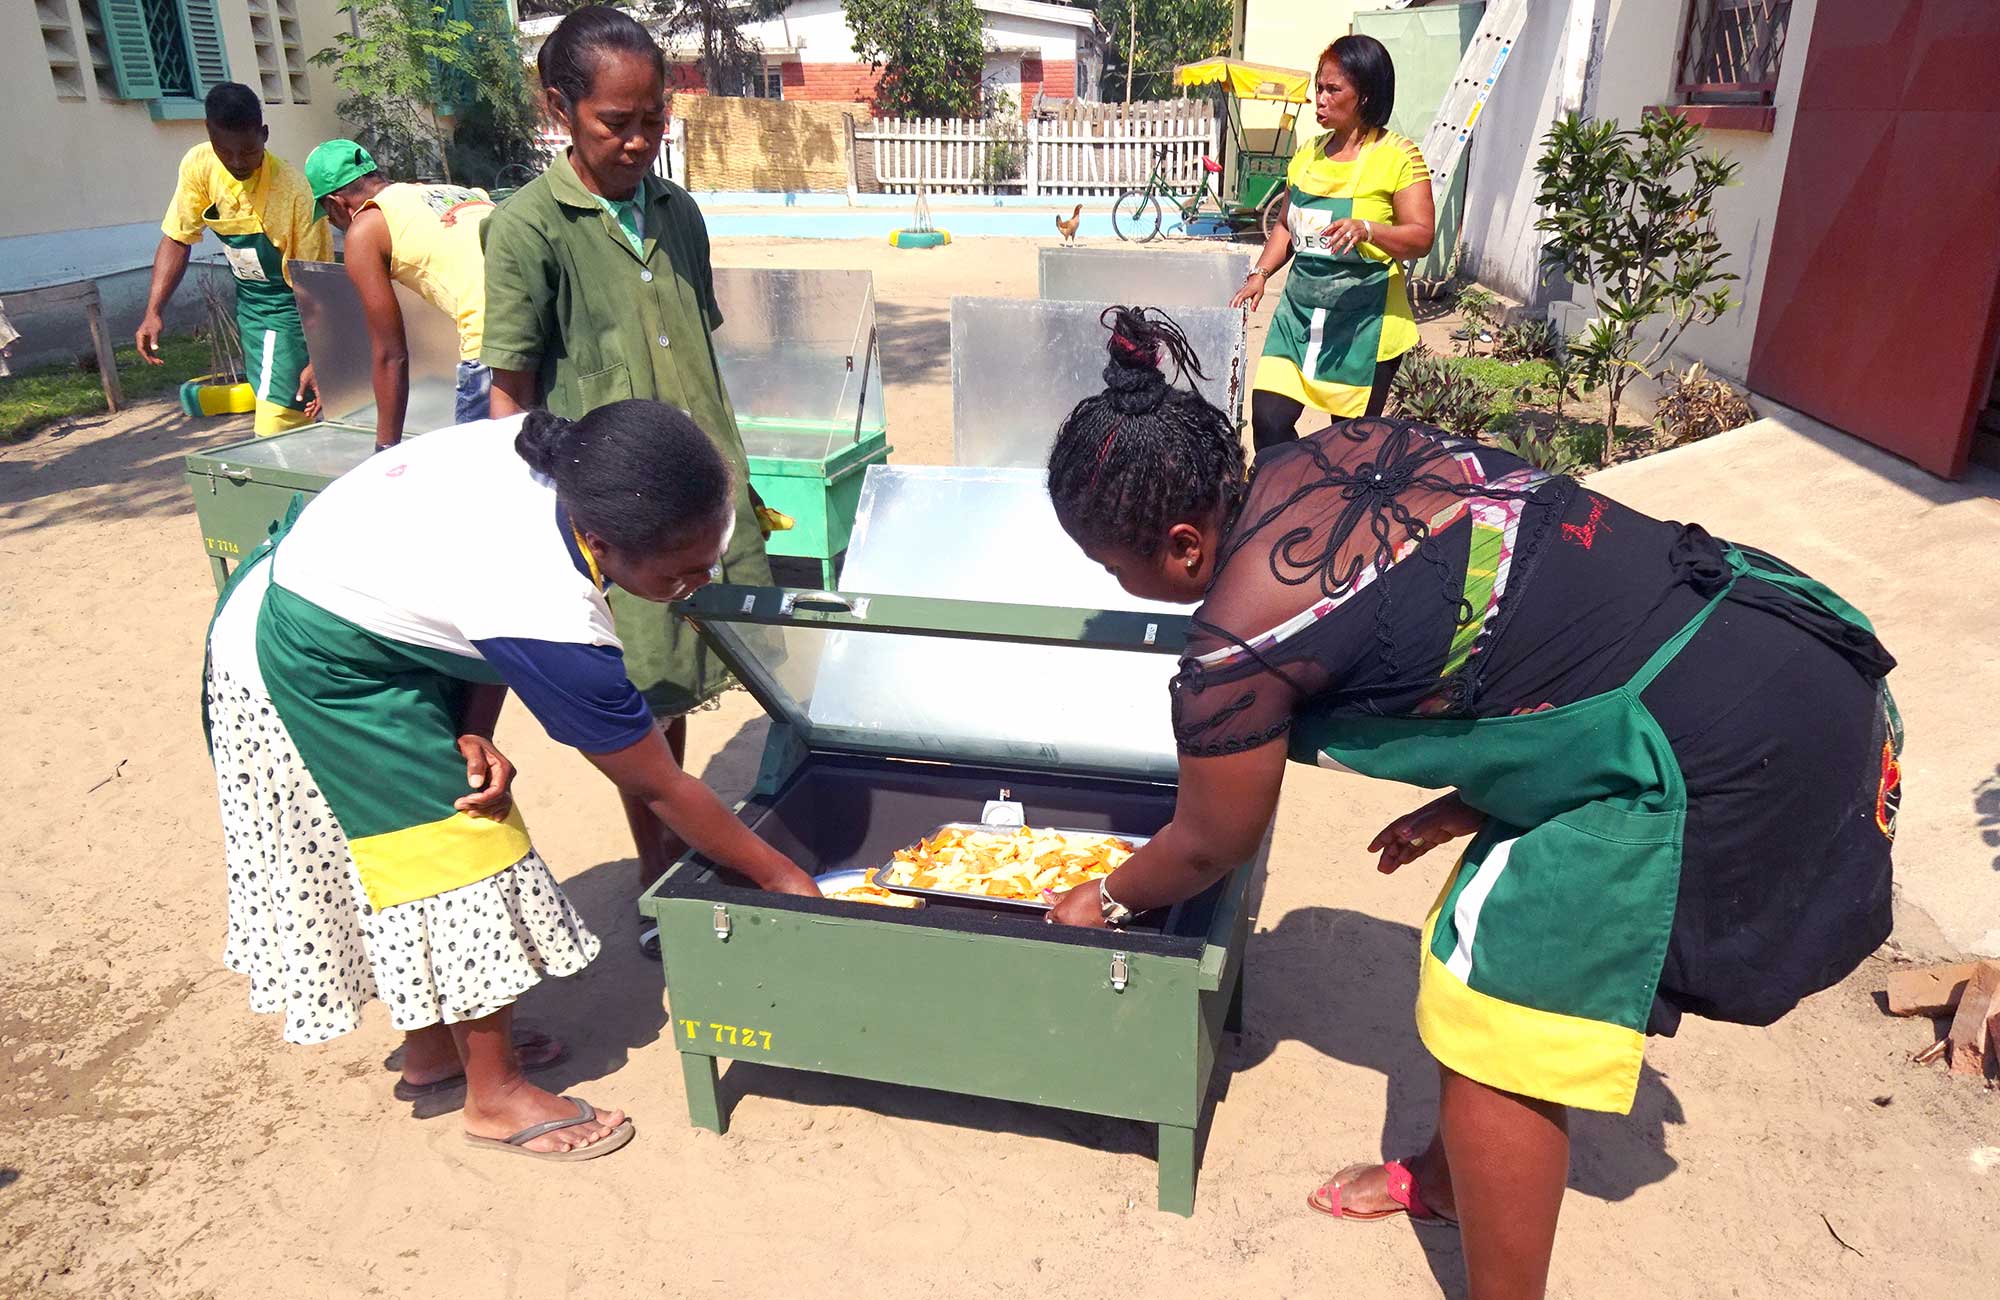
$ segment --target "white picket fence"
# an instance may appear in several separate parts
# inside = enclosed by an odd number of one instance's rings
[[[874,119],[855,132],[856,146],[872,153],[874,178],[886,193],[916,193],[920,188],[938,192],[1017,193],[1027,196],[1108,197],[1127,187],[1143,185],[1152,172],[1156,151],[1163,151],[1167,177],[1189,185],[1199,180],[1203,156],[1219,157],[1220,124],[1210,103],[1178,100],[1130,106],[1070,104],[1023,122],[955,119]]]
[[[682,183],[686,181],[685,147],[686,121],[679,117],[672,117],[653,169],[654,173],[662,178]],[[569,148],[571,141],[570,136],[552,123],[545,123],[535,134],[536,142],[548,158],[552,159]]]

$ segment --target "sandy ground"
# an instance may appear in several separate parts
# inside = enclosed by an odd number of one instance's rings
[[[0,715],[9,719],[0,772],[0,1297],[508,1297],[870,1294],[879,1297],[1196,1294],[1253,1297],[1461,1295],[1461,1259],[1453,1236],[1335,1225],[1303,1209],[1303,1195],[1337,1165],[1420,1143],[1437,1088],[1411,1027],[1416,930],[1442,865],[1378,877],[1360,848],[1380,824],[1418,801],[1410,792],[1310,769],[1289,778],[1250,954],[1247,1031],[1226,1055],[1227,1093],[1214,1105],[1196,1218],[1155,1213],[1150,1133],[1128,1123],[744,1065],[726,1071],[734,1128],[723,1138],[687,1126],[675,1054],[662,1038],[661,975],[633,951],[629,848],[610,788],[513,713],[503,732],[540,845],[607,946],[590,971],[531,992],[524,1013],[569,1035],[575,1054],[555,1082],[635,1114],[641,1137],[614,1159],[566,1168],[467,1152],[451,1117],[417,1121],[391,1099],[383,1061],[397,1040],[378,1008],[361,1031],[319,1049],[288,1048],[218,961],[224,916],[218,825],[196,711],[201,632],[213,595],[179,460],[231,431],[155,408],[0,451]],[[1990,1296],[2000,1188],[2000,1097],[1906,1062],[1933,1028],[1877,1011],[1887,954],[1765,1032],[1690,1021],[1677,1039],[1654,1043],[1632,1117],[1581,1116],[1551,1294],[1562,1297]],[[873,268],[883,320],[892,436],[902,460],[943,461],[949,452],[948,296],[965,291],[1033,295],[1033,243],[985,240],[927,254],[835,242],[722,246],[726,262]],[[694,724],[692,765],[728,796],[750,784],[764,728],[753,704],[739,692]],[[1942,680],[1954,654],[1992,654],[1992,621],[1908,626],[1895,648]],[[1991,775],[1992,746],[1932,753],[1930,770],[1968,791]],[[1936,844],[1977,843],[1971,809],[1937,813]],[[1991,714],[1992,695],[1938,693],[1916,710]],[[1704,509],[1693,487],[1644,503],[1684,517]],[[1903,934],[1921,956],[1944,941],[1921,916]],[[1990,587],[1990,561],[1963,576]]]

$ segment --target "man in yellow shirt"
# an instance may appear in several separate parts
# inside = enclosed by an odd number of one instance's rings
[[[317,415],[310,363],[288,265],[292,259],[331,261],[333,248],[327,222],[315,214],[312,196],[301,174],[266,149],[268,134],[257,93],[234,82],[215,85],[205,99],[208,142],[191,149],[181,162],[177,187],[162,226],[163,236],[156,252],[146,313],[135,335],[139,353],[148,363],[162,364],[157,352],[164,310],[183,277],[194,245],[210,230],[220,239],[236,280],[237,319],[250,380],[256,391],[255,433],[264,437],[302,425]]]
[[[485,296],[481,226],[495,207],[485,192],[446,184],[392,183],[382,176],[367,149],[349,139],[325,142],[310,154],[304,170],[313,197],[333,225],[345,232],[345,265],[363,305],[372,341],[372,376],[377,412],[376,448],[382,449],[400,442],[409,391],[408,350],[402,312],[391,282],[402,283],[455,320],[461,341],[455,416],[458,424],[489,418],[491,371],[480,362]]]

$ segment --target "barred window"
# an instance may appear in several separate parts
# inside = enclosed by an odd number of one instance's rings
[[[1766,105],[1773,102],[1792,6],[1789,0],[1690,0],[1678,68],[1678,90],[1688,104]]]

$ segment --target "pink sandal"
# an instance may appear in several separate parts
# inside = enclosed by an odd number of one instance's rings
[[[1389,1160],[1382,1163],[1387,1175],[1387,1193],[1397,1208],[1374,1211],[1357,1211],[1341,1206],[1341,1174],[1366,1170],[1369,1166],[1354,1166],[1342,1171],[1309,1195],[1306,1203],[1314,1211],[1344,1220],[1359,1222],[1375,1222],[1406,1214],[1413,1224],[1424,1226],[1456,1226],[1457,1221],[1437,1213],[1422,1199],[1407,1163],[1399,1160]]]

